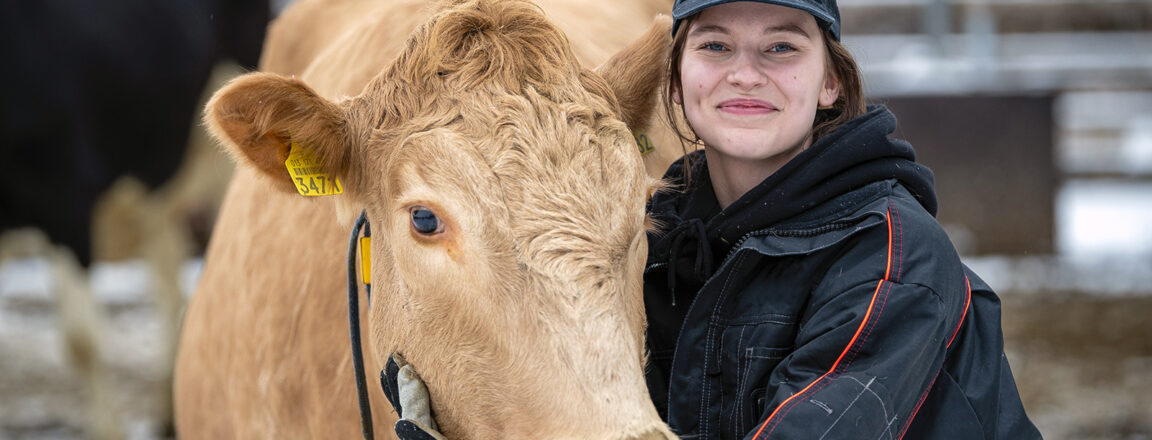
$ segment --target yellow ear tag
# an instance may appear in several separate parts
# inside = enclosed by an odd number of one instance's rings
[[[315,158],[304,148],[294,142],[290,145],[290,152],[288,157],[285,161],[285,165],[299,193],[305,196],[318,196],[342,194],[342,189],[339,179],[326,173]]]
[[[640,153],[643,156],[655,151],[654,145],[651,141],[647,134],[641,131],[637,131],[633,133]]]
[[[362,280],[364,284],[371,284],[371,258],[370,254],[371,244],[371,237],[361,237],[359,247],[360,248],[361,260]]]

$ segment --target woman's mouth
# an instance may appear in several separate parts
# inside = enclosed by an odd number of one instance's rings
[[[762,100],[740,98],[742,99],[733,99],[722,101],[717,108],[722,112],[739,115],[751,115],[766,114],[777,110],[774,106]]]

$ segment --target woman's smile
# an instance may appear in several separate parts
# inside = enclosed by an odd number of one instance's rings
[[[726,100],[720,103],[716,108],[723,113],[739,116],[753,116],[766,115],[777,111],[777,108],[771,104],[763,100],[747,98],[737,98]]]

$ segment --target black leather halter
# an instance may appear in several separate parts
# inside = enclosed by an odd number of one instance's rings
[[[360,326],[358,288],[359,281],[356,275],[356,264],[357,248],[362,228],[364,237],[371,237],[370,225],[366,217],[366,212],[362,210],[353,227],[350,240],[347,260],[348,274],[348,319],[355,377],[363,435],[366,440],[372,440],[374,436],[371,409],[366,382],[362,350]],[[365,282],[366,299],[369,306],[371,299],[371,286],[370,282]]]

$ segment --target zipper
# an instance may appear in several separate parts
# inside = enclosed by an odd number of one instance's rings
[[[819,235],[824,233],[842,230],[853,226],[859,223],[859,221],[834,221],[818,227],[803,229],[782,229],[768,228],[750,232],[741,237],[732,247],[721,261],[721,266],[716,269],[715,273],[719,273],[725,264],[741,247],[746,241],[754,237],[765,236],[771,235],[781,237],[809,237]],[[669,265],[665,262],[659,262],[646,266],[643,273],[646,275],[652,270]]]
[[[732,247],[722,261],[726,263],[741,247],[746,241],[754,237],[766,236],[789,237],[810,237],[829,232],[837,231],[846,229],[859,223],[858,221],[834,221],[818,227],[803,229],[782,229],[768,228],[750,232],[741,237]]]
[[[669,263],[665,263],[661,262],[663,263],[655,263],[646,267],[643,273],[646,275],[650,270],[669,265],[667,264]]]

